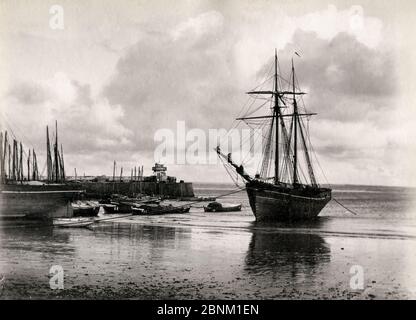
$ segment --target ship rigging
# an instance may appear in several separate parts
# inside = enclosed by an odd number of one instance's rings
[[[267,114],[256,114],[260,110],[264,111],[266,103],[262,103],[259,107],[252,103],[247,112],[236,120],[241,121],[250,126],[261,126],[265,142],[262,147],[262,160],[255,176],[250,176],[245,170],[243,164],[238,165],[233,160],[230,153],[224,154],[219,146],[215,149],[218,155],[229,169],[234,169],[238,175],[242,177],[245,182],[252,210],[258,220],[279,220],[312,218],[317,216],[321,210],[331,198],[331,190],[327,188],[321,188],[317,183],[313,167],[310,150],[313,150],[310,142],[309,131],[303,120],[317,114],[308,112],[303,101],[303,97],[306,93],[300,90],[296,76],[293,57],[291,61],[291,72],[289,81],[285,80],[280,74],[277,52],[275,52],[273,65],[274,72],[271,78],[273,82],[273,88],[269,90],[255,89],[246,93],[256,101],[266,99],[270,106]],[[284,82],[288,88],[283,88]]]

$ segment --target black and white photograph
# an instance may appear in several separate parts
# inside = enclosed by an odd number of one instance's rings
[[[416,1],[283,0],[0,0],[0,300],[115,300],[158,301],[152,315],[188,318],[198,315],[260,315],[262,300],[416,300],[416,67]],[[169,301],[218,301],[195,308],[174,307]]]

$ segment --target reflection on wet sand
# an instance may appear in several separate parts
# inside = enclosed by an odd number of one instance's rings
[[[349,290],[349,269],[352,263],[359,263],[366,267],[372,291],[383,297],[388,294],[408,296],[407,286],[393,291],[381,285],[394,282],[399,284],[414,283],[407,279],[397,278],[397,274],[406,272],[411,281],[414,268],[403,269],[407,261],[403,256],[402,246],[412,243],[388,239],[366,238],[367,247],[362,247],[362,237],[347,237],[334,228],[334,217],[323,217],[311,222],[299,224],[262,224],[252,222],[251,217],[245,214],[231,216],[227,215],[204,216],[190,214],[185,223],[178,219],[169,217],[161,219],[126,219],[122,221],[98,222],[91,230],[84,228],[62,229],[35,225],[29,226],[0,221],[0,273],[6,278],[2,298],[115,298],[162,299],[168,298],[203,299],[236,299],[317,298],[350,298],[360,294]],[[65,291],[56,291],[49,289],[49,271],[52,265],[61,265],[65,273]],[[369,254],[369,248],[377,248],[377,256]],[[378,273],[379,265],[390,266]]]
[[[300,231],[306,224],[288,225],[278,224],[265,226],[257,223],[253,223],[251,240],[245,260],[246,266],[245,270],[251,274],[263,274],[280,275],[285,274],[290,277],[294,277],[300,274],[308,274],[313,273],[315,269],[330,261],[330,247],[320,235]],[[312,226],[308,223],[310,227],[320,227],[323,221],[315,221]]]
[[[146,259],[150,261],[158,261],[175,249],[188,249],[190,245],[189,239],[191,235],[182,228],[120,223],[115,222],[109,223],[104,222],[96,225],[90,233],[90,238],[92,238],[95,246],[100,246],[106,250],[100,248],[96,251],[101,253],[99,256],[94,254],[95,259],[98,263],[107,260],[115,261],[122,260],[131,263],[137,263]],[[86,248],[79,244],[78,249],[80,256],[86,255]]]
[[[143,241],[144,240],[158,243],[162,242],[171,243],[172,240],[177,240],[184,239],[189,236],[189,232],[186,232],[184,229],[180,228],[161,226],[157,226],[137,224],[116,223],[101,223],[94,227],[93,229],[95,237],[99,238],[103,237],[116,239],[121,238],[127,238],[131,240]]]
[[[39,225],[39,222],[31,222],[15,220],[13,221],[3,221],[0,225],[0,250],[4,251],[9,250],[16,250],[21,254],[24,252],[40,253],[45,256],[52,255],[73,255],[75,249],[71,242],[71,234],[68,232],[58,232],[61,231],[49,226]]]
[[[81,228],[63,229],[48,227],[29,226],[13,222],[6,225],[2,224],[0,228],[0,273],[6,277],[8,283],[2,296],[7,298],[26,297],[53,297],[61,294],[65,296],[78,297],[88,295],[105,297],[109,292],[100,290],[112,290],[113,296],[117,296],[120,291],[130,296],[139,290],[138,296],[148,296],[157,282],[155,278],[158,274],[160,279],[174,277],[176,271],[168,272],[169,268],[183,268],[179,262],[175,263],[176,259],[186,256],[190,245],[190,233],[181,228],[152,226],[120,223],[100,223],[92,230]],[[49,271],[52,265],[61,265],[65,273],[65,290],[61,292],[56,292],[49,289]],[[142,289],[144,281],[146,285]]]

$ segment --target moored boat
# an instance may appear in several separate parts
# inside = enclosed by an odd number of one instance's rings
[[[132,211],[132,203],[128,202],[120,201],[121,202],[116,202],[117,209],[117,213],[131,213]]]
[[[101,204],[101,205],[103,208],[105,213],[108,214],[127,213],[131,213],[132,211],[132,205],[131,203],[121,202],[110,202],[112,203]]]
[[[153,205],[158,205],[161,201],[159,197],[153,197],[147,196],[136,198],[132,198],[125,196],[114,194],[111,198],[100,201],[100,205],[103,207],[105,214],[126,213],[133,213],[133,208],[137,208],[140,205],[146,204]]]
[[[216,201],[216,197],[204,196],[200,196],[196,197],[182,197],[177,200],[182,201],[201,201],[199,202],[208,201]]]
[[[259,125],[267,131],[262,136],[266,138],[266,143],[262,146],[263,156],[260,172],[252,176],[245,171],[243,164],[236,164],[231,157],[231,153],[222,154],[219,144],[216,149],[218,155],[226,166],[236,172],[245,182],[250,205],[257,221],[306,220],[316,218],[331,198],[332,189],[319,186],[315,177],[311,155],[313,151],[305,118],[309,119],[314,113],[307,113],[302,97],[305,93],[300,90],[296,78],[293,58],[290,80],[285,79],[280,75],[277,53],[275,53],[274,62],[274,76],[265,79],[273,79],[273,90],[255,90],[247,92],[253,100],[245,115],[236,119],[244,122],[249,125]],[[264,110],[264,98],[271,102],[267,106],[268,114],[256,114],[260,110]],[[257,99],[263,99],[261,106],[255,103]],[[288,88],[282,88],[282,84],[288,84]]]
[[[104,213],[109,214],[118,213],[118,208],[116,204],[108,203],[104,203],[100,205],[103,207],[104,211]]]
[[[53,219],[53,226],[65,228],[84,227],[90,226],[90,225],[94,223],[94,219],[93,218],[81,217],[78,217],[74,218],[57,218]]]
[[[143,204],[145,205],[141,205],[134,207],[134,208],[133,214],[154,215],[170,214],[183,213],[188,213],[190,210],[190,206],[179,206],[177,207],[170,204],[168,205]]]
[[[99,204],[91,201],[76,201],[71,204],[73,209],[73,216],[76,217],[86,217],[97,216],[99,212],[100,206]]]
[[[42,178],[39,174],[36,153],[34,149],[29,149],[26,153],[23,149],[23,145],[15,139],[9,140],[7,131],[0,133],[0,217],[18,217],[39,218],[70,217],[74,214],[71,202],[77,199],[83,191],[78,187],[74,185],[70,185],[65,182],[65,176],[63,152],[62,145],[59,151],[57,131],[57,124],[56,127],[55,143],[53,145],[53,153],[49,138],[49,130],[46,126],[47,158],[46,168],[47,170],[47,176]]]
[[[161,198],[159,197],[144,196],[144,197],[133,199],[130,200],[134,202],[136,203],[149,204],[159,204],[161,202]]]
[[[72,201],[80,196],[83,190],[75,190],[73,187],[62,184],[49,184],[40,182],[34,183],[29,183],[15,184],[9,183],[0,185],[0,217],[21,218],[21,217],[34,218],[70,217],[74,214],[71,204]]]
[[[204,206],[204,211],[207,212],[226,212],[241,211],[242,204],[231,204],[215,202],[211,202],[206,206]]]
[[[134,215],[138,215],[145,214],[145,209],[137,207],[132,207],[132,214]]]

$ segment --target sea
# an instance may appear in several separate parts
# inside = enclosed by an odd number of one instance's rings
[[[324,209],[316,220],[305,223],[256,223],[245,192],[230,184],[193,184],[196,195],[217,197],[220,202],[242,204],[241,212],[207,213],[202,209],[206,202],[193,202],[189,213],[154,216],[117,217],[94,224],[91,228],[57,228],[23,220],[0,220],[0,299],[416,299],[416,189],[400,187],[344,185],[333,185],[333,199]],[[109,216],[100,211],[100,217]]]

